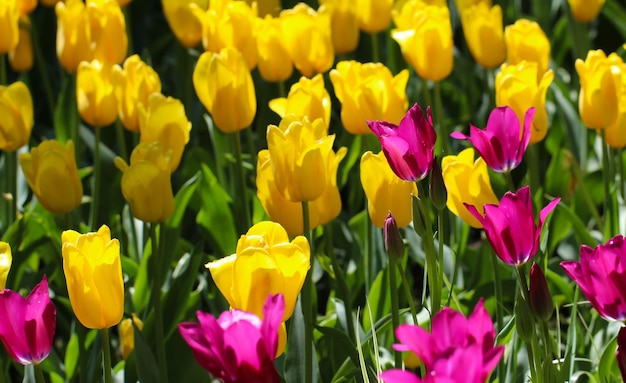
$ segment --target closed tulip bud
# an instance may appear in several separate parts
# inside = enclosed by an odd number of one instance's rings
[[[161,0],[166,19],[173,33],[182,45],[188,48],[192,48],[196,46],[202,41],[203,31],[203,26],[200,14],[208,9],[208,0],[189,0],[185,1],[175,0]]]
[[[466,9],[462,11],[462,25],[466,41],[470,51],[475,61],[480,65],[486,68],[494,68],[500,65],[504,61],[506,53],[506,48],[504,40],[502,10],[499,5],[491,7],[484,3],[480,3],[477,5]]]
[[[423,204],[419,202],[419,197],[416,195],[412,195],[412,211],[411,209],[414,230],[419,236],[423,238],[426,234],[427,221],[426,220],[426,214],[430,214],[424,208]]]
[[[4,290],[6,286],[6,282],[10,268],[12,264],[12,254],[10,245],[6,242],[0,241],[0,291]]]
[[[617,341],[616,359],[623,381],[626,381],[626,327],[622,326],[618,332]]]
[[[91,61],[93,57],[93,51],[91,37],[91,21],[86,11],[86,7],[82,0],[67,0],[67,2],[60,2],[56,4],[55,9],[57,20],[56,50],[59,61],[63,68],[69,72],[75,72],[78,68],[80,62],[85,61]]]
[[[331,13],[331,18],[332,40],[335,54],[344,54],[352,52],[357,48],[359,41],[359,32],[358,9],[352,0],[322,0],[320,4],[328,7]]]
[[[376,33],[381,32],[387,29],[391,22],[391,15],[393,4],[393,0],[357,0],[354,6],[357,10],[360,29],[368,33]]]
[[[76,79],[76,97],[78,110],[81,117],[85,122],[94,127],[105,127],[115,122],[117,115],[117,102],[112,81],[113,64],[96,61],[89,62],[81,62],[78,68]]]
[[[549,70],[537,79],[538,67],[536,63],[524,61],[514,65],[503,64],[500,71],[496,76],[495,82],[496,102],[496,106],[509,106],[515,113],[520,123],[520,127],[523,132],[525,121],[525,116],[528,109],[534,108],[535,112],[531,126],[530,144],[538,142],[544,139],[547,133],[548,127],[548,117],[546,109],[546,98],[547,90],[551,83],[554,77],[553,71]]]
[[[423,7],[415,14],[411,15],[413,23],[407,30],[399,28],[392,30],[392,37],[400,46],[403,56],[409,65],[413,67],[421,78],[433,81],[441,81],[451,73],[453,65],[453,56],[452,51],[453,43],[449,12],[448,7],[442,7],[429,5]],[[399,17],[404,17],[405,9],[410,7],[404,6]]]
[[[114,0],[87,0],[87,12],[91,21],[91,29],[90,33],[93,49],[93,60],[115,64],[122,62],[127,55],[128,47],[128,38],[126,32],[126,28],[125,19],[119,4]]]
[[[362,64],[356,61],[342,61],[337,64],[336,69],[331,70],[330,77],[335,93],[341,104],[341,118],[344,128],[352,134],[367,134],[371,132],[366,121],[383,120],[398,124],[404,116],[408,107],[408,101],[406,90],[409,74],[408,70],[403,70],[394,77],[388,68],[380,63],[368,63]]]
[[[185,146],[189,140],[191,127],[191,123],[186,117],[184,106],[180,100],[170,97],[166,97],[159,93],[154,93],[149,97],[147,109],[139,105],[139,109],[140,142],[144,143],[159,142],[164,156],[170,157],[169,163],[171,173],[177,168],[181,160]]]
[[[288,97],[270,100],[269,107],[282,118],[291,115],[301,118],[305,116],[311,121],[321,118],[326,126],[326,132],[330,124],[331,104],[330,96],[324,85],[324,80],[323,75],[319,74],[311,79],[302,76],[299,81],[291,86]]]
[[[159,76],[152,67],[143,62],[138,55],[133,55],[125,60],[123,69],[116,65],[113,70],[113,83],[115,87],[116,98],[118,102],[118,115],[125,128],[132,131],[139,132],[139,116],[138,109],[140,104],[144,108],[148,108],[150,94],[161,92],[161,84]]]
[[[129,204],[134,217],[146,223],[156,223],[166,221],[174,211],[174,198],[172,190],[169,157],[164,156],[160,143],[156,141],[148,143],[140,143],[131,153],[130,166],[120,157],[115,157],[115,165],[123,174],[121,181],[122,194]]]
[[[59,214],[65,214],[70,212],[80,205],[83,194],[82,184],[78,174],[76,162],[74,145],[71,140],[64,145],[55,140],[45,140],[37,147],[31,149],[30,153],[22,153],[18,159],[25,177],[30,187],[40,204],[48,211]]]
[[[619,66],[615,66],[616,62],[609,59],[602,50],[593,50],[588,52],[587,56],[585,60],[577,59],[575,64],[580,80],[581,85],[579,97],[579,110],[582,121],[588,128],[595,129],[602,129],[607,127],[615,122],[617,118],[619,109],[619,99],[621,94],[622,82],[622,75]]]
[[[322,6],[316,11],[304,3],[298,3],[294,8],[282,11],[280,16],[283,20],[284,36],[287,48],[293,61],[295,66],[304,77],[311,77],[316,73],[323,73],[327,71],[332,67],[334,60],[334,52],[331,34],[331,22],[330,13],[326,7]]]
[[[368,210],[369,216],[373,224],[380,228],[384,227],[386,218],[389,213],[393,214],[398,227],[406,227],[411,221],[411,195],[417,195],[417,189],[414,182],[408,182],[401,179],[392,171],[382,151],[376,155],[368,151],[361,156],[360,169],[360,173],[361,183],[366,195],[368,202]]]
[[[478,211],[484,215],[484,204],[498,204],[498,200],[492,189],[487,166],[483,158],[479,157],[474,161],[474,148],[466,148],[457,155],[451,155],[445,156],[442,160],[442,174],[447,190],[447,207],[454,214],[462,219],[469,225],[475,228],[482,228],[482,224],[465,207],[464,202],[477,207]]]
[[[120,257],[120,245],[118,239],[111,239],[111,234],[108,226],[104,225],[96,232],[81,234],[72,230],[67,230],[62,233],[62,244],[63,267],[71,306],[78,320],[86,327],[92,329],[102,329],[111,327],[119,323],[122,317],[124,309],[124,285]]]
[[[554,307],[551,294],[550,293],[545,276],[539,265],[533,263],[530,273],[529,295],[530,301],[530,306],[533,313],[539,320],[546,321],[550,318],[554,310]]]
[[[447,199],[447,191],[446,186],[443,179],[442,170],[436,158],[433,162],[433,167],[431,172],[431,176],[429,180],[429,188],[430,192],[429,195],[433,204],[437,210],[441,211],[446,207]]]
[[[568,1],[573,18],[580,22],[588,22],[598,17],[598,15],[606,0],[568,0]]]
[[[199,58],[193,73],[193,84],[199,99],[211,115],[216,126],[224,133],[233,133],[244,129],[250,125],[256,113],[256,98],[254,86],[251,75],[241,54],[234,47],[227,47],[219,53],[204,52]]]
[[[0,3],[0,37],[0,55],[7,53],[15,49],[18,44],[19,38],[19,31],[18,22],[20,14],[16,4],[16,0],[7,0]]]
[[[33,52],[31,30],[31,22],[29,17],[25,15],[20,18],[19,29],[19,39],[18,44],[15,49],[9,52],[8,57],[11,68],[16,72],[25,72],[30,70],[33,65]]]
[[[120,347],[120,351],[122,359],[126,360],[133,349],[135,344],[134,339],[134,331],[133,322],[140,331],[143,327],[143,323],[141,319],[133,312],[132,318],[127,318],[121,321],[119,325]]]
[[[383,233],[384,245],[388,256],[397,260],[401,259],[404,254],[404,243],[393,215],[390,211],[386,217],[384,221]]]
[[[293,63],[284,40],[283,24],[281,18],[273,18],[268,15],[263,19],[259,19],[257,24],[256,45],[258,54],[258,58],[257,66],[262,78],[266,81],[271,82],[278,82],[287,80],[291,75],[293,71]]]
[[[14,151],[27,144],[30,137],[34,120],[33,103],[30,91],[23,82],[19,81],[7,86],[0,85],[0,114],[3,118],[0,118],[0,150],[7,151]]]
[[[521,63],[523,61],[536,62],[538,67],[537,72],[537,83],[541,80],[548,68],[550,59],[550,42],[542,29],[536,22],[525,19],[519,19],[512,25],[505,27],[504,36],[506,47],[508,64],[512,65]]]

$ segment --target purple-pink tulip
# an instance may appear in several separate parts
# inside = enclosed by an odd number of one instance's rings
[[[499,172],[508,172],[516,168],[521,162],[530,141],[532,122],[534,115],[535,109],[531,107],[525,114],[523,131],[520,135],[520,122],[515,112],[508,106],[496,107],[490,114],[485,130],[482,130],[470,124],[470,136],[467,136],[460,132],[452,132],[451,137],[458,139],[467,139],[473,144],[476,150],[492,170]]]
[[[27,298],[14,291],[7,289],[0,291],[0,338],[10,356],[19,363],[24,365],[41,363],[49,354],[51,348],[56,326],[56,309],[49,297],[48,282],[45,275],[41,282],[35,286]]]
[[[492,321],[481,299],[468,319],[461,313],[445,307],[433,317],[431,333],[416,325],[403,324],[396,329],[396,335],[401,343],[393,346],[398,351],[413,351],[422,361],[425,368],[425,374],[423,378],[419,378],[411,372],[395,369],[385,371],[379,376],[384,383],[433,383],[437,382],[456,383],[484,383],[503,355],[504,346],[494,346],[495,332]]]
[[[547,321],[551,317],[554,310],[553,300],[549,290],[545,276],[539,264],[533,263],[531,267],[530,274],[529,297],[531,310],[536,317],[543,321]]]
[[[217,320],[213,315],[199,311],[197,313],[199,323],[191,322],[179,323],[179,330],[183,338],[191,348],[196,361],[216,378],[225,383],[247,382],[258,383],[280,383],[280,378],[274,366],[278,345],[278,331],[282,321],[284,309],[284,298],[281,293],[273,296],[269,296],[263,308],[263,320],[253,314],[235,309],[223,312]]]
[[[427,118],[417,103],[406,113],[399,125],[384,121],[367,121],[369,127],[381,142],[382,149],[391,168],[398,177],[406,181],[414,182],[425,178],[432,168],[434,144],[437,138],[433,125],[430,107],[427,108]]]
[[[545,220],[560,201],[559,197],[555,198],[545,207],[541,210],[538,224],[535,223],[534,213],[530,193],[529,186],[524,186],[515,193],[507,192],[501,200],[499,205],[491,204],[484,204],[484,218],[473,205],[464,204],[472,215],[483,225],[487,238],[498,257],[506,264],[517,266],[525,263],[535,256],[539,248],[541,231]]]
[[[617,362],[623,381],[626,382],[626,327],[621,327],[618,333],[617,340],[617,344],[618,346],[616,352],[616,358]]]
[[[562,261],[561,265],[565,271],[579,286],[594,308],[606,319],[622,321],[626,319],[626,242],[623,235],[617,235],[604,244],[599,245],[594,248],[584,245],[580,247],[580,262],[574,261]]]

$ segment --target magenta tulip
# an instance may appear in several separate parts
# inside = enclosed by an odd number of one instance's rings
[[[618,333],[617,340],[616,360],[621,373],[622,378],[626,383],[626,327],[621,327]]]
[[[367,121],[370,129],[377,136],[381,143],[382,149],[389,165],[396,175],[403,180],[412,182],[422,180],[431,170],[434,157],[433,152],[435,142],[437,138],[433,125],[430,107],[427,108],[427,119],[418,104],[415,104],[402,119],[399,125],[384,121]]]
[[[555,198],[545,207],[541,210],[538,226],[535,222],[533,207],[530,197],[530,190],[528,186],[524,186],[515,193],[507,192],[503,197],[499,205],[491,204],[484,204],[484,218],[474,206],[464,203],[470,213],[483,225],[487,238],[498,257],[506,264],[517,266],[525,263],[535,256],[539,248],[540,235],[545,220],[560,201],[559,197]]]
[[[594,248],[584,245],[580,247],[580,262],[572,261],[562,261],[561,265],[565,271],[579,286],[594,308],[606,319],[622,321],[626,320],[626,242],[623,235],[617,235],[604,244],[599,245]]]
[[[37,284],[26,299],[18,293],[8,289],[3,290],[0,295],[0,338],[10,356],[19,363],[24,365],[41,363],[48,355],[51,349],[56,326],[56,309],[49,297],[48,282],[45,275],[41,282]]]
[[[482,130],[470,124],[470,136],[467,136],[460,132],[452,132],[451,137],[458,139],[467,139],[472,143],[477,151],[491,169],[497,172],[508,172],[516,168],[521,162],[530,141],[532,121],[534,116],[535,109],[531,107],[525,114],[523,131],[520,135],[520,122],[515,112],[508,106],[495,108],[490,114],[485,130]]]
[[[401,325],[396,330],[396,335],[401,343],[393,346],[398,351],[412,351],[422,360],[425,370],[424,378],[419,378],[411,372],[394,369],[383,372],[380,377],[384,383],[433,383],[437,382],[458,383],[484,383],[503,355],[504,347],[494,345],[496,335],[492,321],[481,299],[468,319],[461,313],[445,307],[433,317],[431,334],[417,325]]]
[[[284,299],[281,293],[268,298],[263,309],[263,320],[253,314],[235,309],[223,312],[217,321],[213,315],[199,311],[197,313],[199,323],[191,322],[179,323],[179,330],[184,340],[188,343],[197,362],[215,377],[225,383],[247,382],[260,383],[280,383],[280,378],[274,366],[278,345],[278,331],[282,321],[284,308]]]

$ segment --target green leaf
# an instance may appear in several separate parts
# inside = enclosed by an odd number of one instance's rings
[[[134,351],[135,357],[137,375],[141,383],[160,383],[161,380],[158,371],[156,360],[149,347],[143,335],[141,330],[138,329],[134,322],[132,322],[134,331],[134,337],[135,347]]]
[[[78,122],[78,113],[76,107],[76,95],[75,82],[73,79],[74,74],[63,76],[61,88],[55,108],[54,113],[54,126],[56,139],[62,143],[64,143],[71,138],[74,128]]]
[[[166,225],[169,227],[175,228],[180,226],[182,222],[186,208],[194,194],[196,190],[197,186],[200,182],[201,175],[200,171],[191,178],[184,183],[177,193],[175,197],[175,208],[173,213],[171,217],[167,220]]]
[[[288,334],[286,354],[284,365],[284,375],[286,383],[300,383],[305,381],[305,351],[304,337],[305,331],[304,320],[302,312],[301,299],[298,298],[290,323]],[[313,356],[313,382],[317,382],[318,371],[316,354],[314,349]]]
[[[78,362],[80,349],[78,335],[73,332],[67,345],[65,356],[65,363],[66,376],[69,381],[74,375]]]
[[[616,376],[613,375],[615,371],[619,377],[619,371],[617,368],[616,359],[617,341],[617,337],[615,336],[607,342],[605,347],[601,355],[600,360],[598,366],[598,376],[600,382],[610,382],[617,381]]]

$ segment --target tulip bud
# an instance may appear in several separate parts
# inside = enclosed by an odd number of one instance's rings
[[[12,51],[18,45],[19,35],[18,23],[19,13],[18,9],[17,9],[15,0],[8,0],[10,1],[5,1],[0,4],[0,36],[3,36],[0,40],[0,55]]]
[[[412,214],[414,229],[419,236],[422,237],[425,235],[426,229],[425,211],[423,210],[422,205],[419,201],[419,197],[416,195],[412,195]]]
[[[134,348],[134,331],[133,322],[138,329],[142,330],[143,326],[143,322],[139,319],[135,313],[133,313],[131,318],[124,319],[119,325],[120,343],[120,350],[122,358],[125,360]]]
[[[0,85],[0,110],[2,110],[2,117],[0,120],[0,150],[5,151],[15,151],[28,143],[33,125],[33,104],[32,97],[28,88],[23,82],[19,81],[7,86]]]
[[[528,304],[526,303],[520,293],[516,300],[514,311],[515,311],[515,323],[517,331],[520,337],[523,341],[527,343],[531,342],[534,330],[534,322],[528,309]]]
[[[444,181],[441,167],[436,159],[433,162],[433,166],[429,182],[430,190],[430,197],[436,209],[440,211],[444,209],[446,205],[447,201],[447,190]]]
[[[385,249],[389,257],[395,260],[401,259],[404,253],[404,243],[393,215],[389,212],[385,220],[383,232],[384,242]]]
[[[533,313],[537,318],[543,321],[547,321],[551,316],[554,309],[552,298],[550,294],[544,274],[539,266],[535,263],[533,263],[530,273],[530,306]]]
[[[0,291],[5,289],[6,281],[12,262],[12,256],[11,249],[10,245],[6,242],[0,241]]]
[[[623,381],[626,381],[626,352],[623,350],[626,346],[626,327],[621,327],[618,334],[617,339],[617,343],[618,347],[617,348],[616,355],[617,363],[621,373]]]
[[[31,30],[31,23],[30,19],[26,14],[20,18],[19,35],[19,39],[18,44],[14,50],[10,51],[8,55],[9,63],[12,69],[17,72],[25,72],[30,70],[33,65],[33,52]]]

